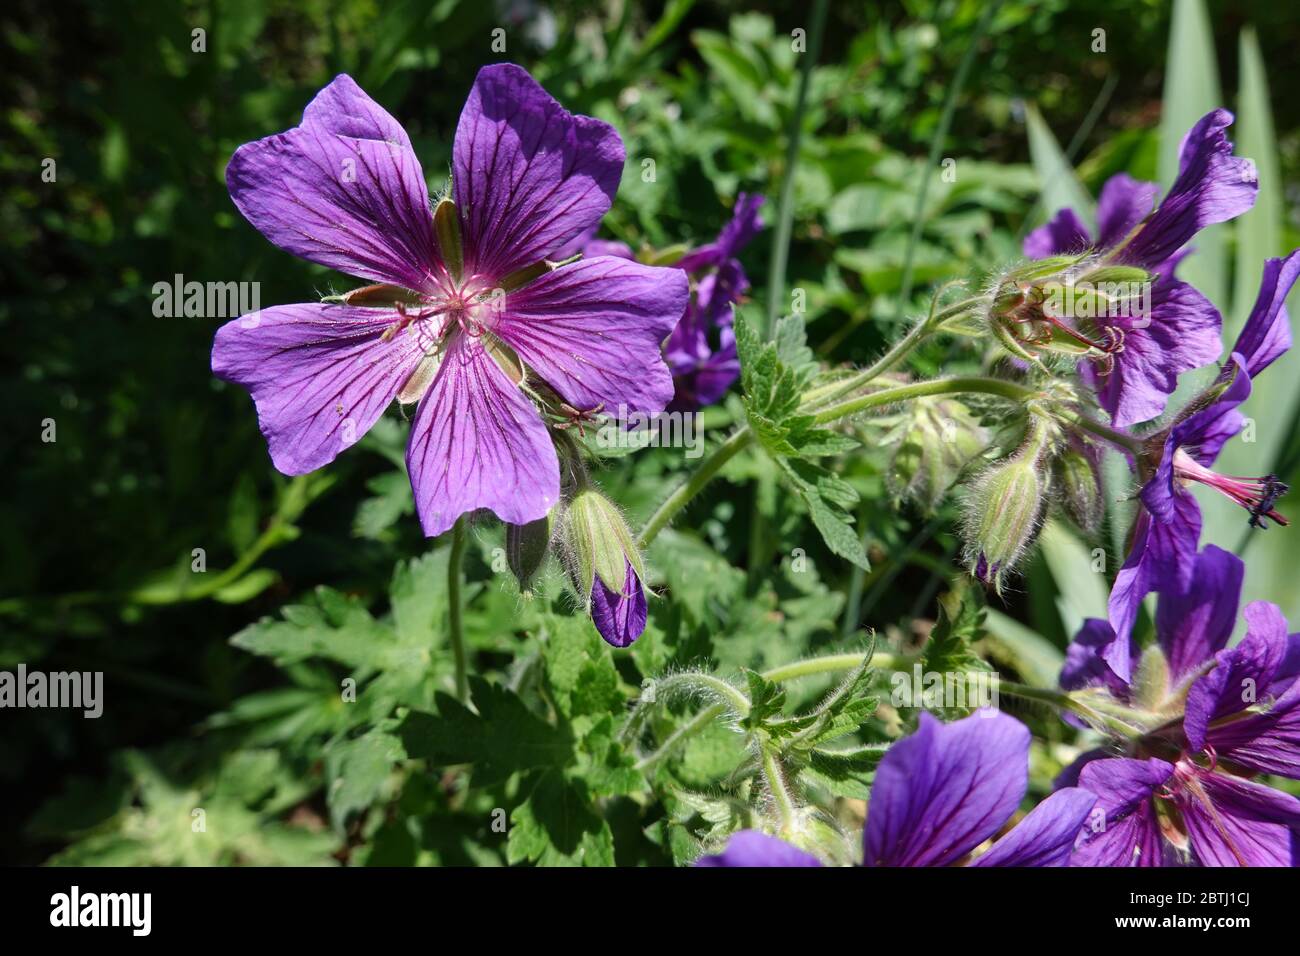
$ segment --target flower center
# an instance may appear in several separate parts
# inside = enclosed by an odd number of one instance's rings
[[[1184,482],[1198,482],[1214,489],[1243,507],[1250,513],[1250,527],[1266,527],[1265,519],[1270,519],[1279,525],[1285,526],[1289,522],[1275,507],[1277,501],[1289,491],[1289,486],[1272,474],[1257,478],[1222,475],[1202,465],[1180,448],[1175,452],[1173,467],[1175,475]]]

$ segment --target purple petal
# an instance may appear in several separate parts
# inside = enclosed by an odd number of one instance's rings
[[[704,357],[691,361],[674,363],[673,354],[665,354],[674,375],[674,397],[667,409],[671,411],[694,411],[719,401],[739,376],[740,368],[732,328],[723,328],[720,333],[721,345],[717,351],[709,353],[706,346]]]
[[[1206,662],[1226,646],[1235,625],[1245,568],[1239,557],[1210,544],[1196,557],[1189,587],[1184,590],[1166,590],[1160,595],[1156,616],[1156,633],[1168,662],[1172,679],[1176,683]]]
[[[1300,799],[1254,782],[1220,773],[1197,770],[1187,772],[1188,781],[1179,789],[1178,805],[1197,859],[1204,866],[1293,866],[1293,832],[1300,824]]]
[[[346,75],[339,75],[307,105],[300,127],[239,147],[227,167],[226,178],[231,197],[245,218],[278,247],[306,259],[352,275],[423,291],[432,291],[441,268],[434,241],[428,194],[421,167],[401,126]]]
[[[1129,686],[1126,681],[1120,679],[1102,657],[1100,652],[1108,647],[1115,639],[1115,632],[1107,621],[1091,618],[1086,620],[1068,647],[1059,682],[1062,689],[1073,690],[1091,686],[1105,686],[1117,697],[1122,699],[1127,697]],[[1137,656],[1137,647],[1131,647],[1129,656]]]
[[[704,856],[697,860],[694,865],[698,867],[811,867],[822,866],[817,858],[779,839],[754,830],[744,830],[732,835],[721,854]]]
[[[1079,836],[1071,862],[1072,866],[1160,866],[1164,857],[1161,836],[1152,801],[1156,790],[1164,786],[1174,772],[1173,765],[1158,759],[1139,760],[1128,758],[1094,760],[1085,766],[1080,774],[1080,785],[1097,796],[1097,806],[1105,815],[1092,814]]]
[[[1121,253],[1122,261],[1134,264],[1152,266],[1161,263],[1191,240],[1195,233],[1206,226],[1233,218],[1247,211],[1253,206],[1258,188],[1257,174],[1253,162],[1232,156],[1233,146],[1223,131],[1234,121],[1228,110],[1216,109],[1199,120],[1183,140],[1180,155],[1180,173],[1157,210]]]
[[[593,258],[608,256],[630,260],[635,260],[635,256],[629,246],[625,243],[611,240],[594,239],[584,245],[582,252],[586,258]]]
[[[986,710],[946,726],[923,712],[917,732],[891,746],[878,766],[871,794],[865,831],[865,866],[944,866],[954,863],[996,832],[1013,813],[1026,792],[1028,774],[1027,759],[1030,735],[1024,725],[1009,716]]]
[[[759,211],[765,200],[761,195],[752,195],[741,192],[737,197],[731,218],[720,233],[716,241],[689,252],[675,265],[689,273],[723,265],[757,236],[764,226]]]
[[[1101,324],[1120,330],[1123,337],[1123,348],[1115,353],[1111,369],[1104,375],[1090,366],[1087,377],[1097,382],[1099,402],[1111,415],[1116,426],[1125,427],[1155,418],[1163,412],[1180,374],[1216,362],[1222,353],[1221,315],[1209,300],[1189,284],[1173,279],[1162,279],[1153,283],[1149,315],[1100,319]]]
[[[1208,730],[1205,735],[1206,743],[1235,764],[1263,772],[1300,780],[1300,681],[1293,679],[1288,687],[1261,703],[1261,712]]]
[[[496,280],[550,256],[583,231],[598,223],[610,206],[620,180],[625,156],[623,144],[614,128],[598,120],[568,113],[523,69],[513,64],[498,64],[481,68],[461,114],[454,143],[453,187],[462,222],[466,272]]]
[[[1167,518],[1155,521],[1146,508],[1139,509],[1130,553],[1116,577],[1108,602],[1108,618],[1117,638],[1102,651],[1102,657],[1120,679],[1127,682],[1132,678],[1132,629],[1144,596],[1153,590],[1186,589],[1190,581],[1201,530],[1201,516],[1198,504],[1190,493],[1180,490],[1173,494]]]
[[[538,412],[489,355],[479,340],[457,332],[450,339],[437,373],[415,415],[406,457],[420,520],[426,536],[434,537],[447,531],[461,514],[488,507],[504,522],[521,525],[544,517],[559,497],[559,467],[555,449]]]
[[[1096,760],[1113,758],[1114,754],[1109,750],[1102,748],[1095,748],[1081,754],[1058,774],[1052,784],[1054,790],[1064,789],[1079,786],[1080,775],[1084,767]]]
[[[1025,255],[1032,259],[1039,259],[1051,256],[1081,252],[1092,246],[1093,242],[1087,228],[1071,208],[1062,208],[1051,221],[1031,231],[1025,238],[1022,247]]]
[[[685,309],[688,296],[688,279],[681,270],[648,266],[617,258],[605,257],[580,261],[548,273],[505,297],[503,313],[491,328],[519,354],[520,358],[569,403],[586,411],[602,404],[612,413],[620,404],[639,412],[660,412],[672,396],[672,380],[659,348]]]
[[[1243,363],[1252,378],[1290,348],[1291,332],[1285,301],[1300,272],[1300,248],[1285,258],[1271,258],[1266,260],[1260,289],[1255,303],[1232,351],[1241,355]]]
[[[1079,788],[1057,790],[1036,807],[1007,834],[994,843],[987,852],[975,860],[974,866],[1068,866],[1075,841],[1097,799],[1094,794]]]
[[[322,467],[365,434],[381,416],[418,363],[424,351],[416,335],[400,335],[385,343],[380,337],[400,319],[396,312],[311,303],[272,307],[228,322],[216,333],[211,360],[214,374],[248,389],[256,405],[259,423],[275,467],[284,474],[301,475]]]
[[[1098,246],[1103,249],[1112,247],[1120,243],[1152,210],[1158,190],[1158,184],[1135,180],[1124,172],[1107,179],[1099,197],[1097,210],[1098,228]]]
[[[1227,716],[1240,713],[1255,704],[1263,702],[1278,670],[1286,658],[1289,646],[1286,621],[1277,605],[1257,600],[1244,609],[1248,627],[1246,637],[1238,644],[1217,654],[1215,668],[1196,680],[1189,691],[1185,708],[1184,733],[1193,752],[1201,751],[1206,745],[1211,723]],[[1215,748],[1240,746],[1265,730],[1269,722],[1247,718],[1221,729],[1227,732],[1216,738]]]
[[[620,592],[612,589],[597,575],[592,586],[590,611],[593,622],[604,640],[615,647],[628,647],[643,633],[647,619],[647,605],[644,587],[630,561],[626,561],[625,578]]]

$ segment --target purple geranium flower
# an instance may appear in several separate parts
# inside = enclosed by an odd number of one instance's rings
[[[749,281],[736,255],[764,228],[759,210],[764,201],[762,196],[739,193],[731,219],[714,242],[686,254],[676,265],[696,278],[694,294],[683,315],[665,344],[665,356],[674,379],[674,397],[670,405],[672,410],[693,411],[718,401],[740,374],[732,324],[732,306],[750,290]]]
[[[893,745],[880,761],[872,787],[864,836],[864,866],[945,866],[965,864],[970,853],[997,834],[1015,812],[1027,791],[1030,733],[1019,721],[995,711],[982,711],[946,726],[923,712],[917,732]],[[1062,866],[1068,862],[1073,842],[1097,798],[1079,787],[1056,791],[974,861],[973,866]],[[770,866],[811,865],[812,857],[778,840],[745,831],[736,835],[720,856],[703,858],[701,864],[717,866]]]
[[[1064,209],[1050,222],[1026,236],[1024,254],[1035,258],[1097,250],[1100,265],[1136,265],[1155,276],[1145,314],[1095,317],[1097,341],[1075,329],[1074,337],[1094,345],[1101,362],[1081,366],[1082,375],[1095,387],[1101,404],[1121,427],[1153,419],[1162,413],[1180,374],[1217,360],[1221,350],[1221,317],[1216,307],[1190,285],[1173,277],[1175,265],[1188,250],[1183,249],[1199,229],[1240,215],[1252,208],[1259,185],[1252,161],[1233,157],[1233,146],[1223,131],[1234,121],[1231,113],[1218,108],[1196,122],[1181,144],[1179,175],[1155,212],[1151,211],[1158,187],[1121,174],[1106,182],[1098,203],[1098,232],[1095,242],[1072,209]]]
[[[1153,590],[1181,591],[1187,587],[1201,531],[1201,510],[1187,487],[1194,482],[1209,486],[1248,510],[1252,526],[1262,526],[1266,518],[1283,525],[1287,522],[1274,506],[1288,488],[1273,476],[1254,478],[1221,475],[1210,469],[1227,440],[1243,428],[1243,419],[1237,408],[1249,397],[1253,379],[1290,347],[1290,325],[1284,300],[1300,274],[1300,249],[1285,258],[1266,260],[1259,295],[1229,358],[1214,385],[1179,414],[1173,426],[1149,440],[1152,456],[1160,455],[1152,476],[1142,488],[1130,553],[1117,576],[1109,601],[1109,621],[1119,638],[1105,649],[1106,661],[1123,680],[1131,677],[1128,639],[1142,598]]]
[[[1120,679],[1098,653],[1115,637],[1105,621],[1089,620],[1070,647],[1061,685],[1077,692],[1083,702],[1130,725],[1137,733],[1121,758],[1091,751],[1065,772],[1059,782],[1079,785],[1098,795],[1098,805],[1106,815],[1081,831],[1074,865],[1170,865],[1187,861],[1210,865],[1290,865],[1296,861],[1292,841],[1300,831],[1300,801],[1247,778],[1258,772],[1300,777],[1300,634],[1288,637],[1286,622],[1276,605],[1257,601],[1246,607],[1247,637],[1232,649],[1225,649],[1235,621],[1244,571],[1240,558],[1209,546],[1196,559],[1192,580],[1185,592],[1162,592],[1156,615],[1157,643],[1140,654],[1139,680]]]
[[[249,388],[276,468],[287,474],[305,474],[326,464],[368,430],[393,400],[418,404],[406,458],[421,524],[429,537],[447,531],[459,516],[483,507],[515,525],[542,518],[559,499],[559,465],[546,420],[585,416],[607,405],[657,413],[672,396],[672,382],[659,348],[686,306],[688,284],[682,272],[604,256],[552,269],[546,259],[601,218],[612,202],[625,159],[618,132],[597,119],[569,114],[520,67],[503,63],[480,70],[458,123],[453,152],[452,194],[432,212],[423,172],[403,128],[345,75],[335,78],[307,107],[299,127],[238,148],[226,172],[231,195],[242,214],[274,244],[301,257],[377,283],[325,302],[273,307],[227,324],[217,332],[211,363],[216,375]]]

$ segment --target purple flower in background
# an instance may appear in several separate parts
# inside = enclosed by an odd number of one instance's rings
[[[733,834],[720,854],[701,857],[694,865],[701,867],[814,867],[822,865],[815,856],[801,850],[782,840],[754,830],[745,830]]]
[[[695,291],[684,313],[665,344],[665,356],[674,379],[674,397],[669,407],[673,410],[692,411],[717,402],[740,374],[732,326],[732,306],[746,294],[751,286],[736,255],[764,228],[759,212],[764,197],[739,193],[731,222],[723,228],[716,241],[686,254],[676,266],[695,277]]]
[[[1022,723],[1002,713],[984,711],[947,725],[922,712],[917,732],[890,747],[877,769],[871,792],[864,838],[864,864],[870,866],[947,866],[959,863],[978,846],[995,836],[1015,813],[1027,790],[1030,733]],[[1058,866],[1067,864],[1074,838],[1095,802],[1094,795],[1078,788],[1061,789],[1038,805],[1022,821],[971,863],[976,866]]]
[[[1274,505],[1288,489],[1272,475],[1256,478],[1220,475],[1210,468],[1228,439],[1238,434],[1244,423],[1238,408],[1250,395],[1253,379],[1290,347],[1290,325],[1284,300],[1300,274],[1300,249],[1285,258],[1266,260],[1258,297],[1229,358],[1214,385],[1179,414],[1171,428],[1151,438],[1149,445],[1159,457],[1153,476],[1142,488],[1131,549],[1110,593],[1108,615],[1117,639],[1105,649],[1106,660],[1120,678],[1130,678],[1129,636],[1143,597],[1154,590],[1182,591],[1188,586],[1201,531],[1201,511],[1188,487],[1194,482],[1213,488],[1248,510],[1250,525],[1262,527],[1265,519],[1287,524]]]
[[[1120,703],[1120,708],[1105,708],[1141,732],[1122,758],[1091,751],[1065,772],[1061,782],[1077,783],[1098,796],[1098,806],[1106,815],[1082,829],[1073,865],[1171,865],[1188,861],[1206,865],[1291,865],[1298,861],[1292,844],[1300,830],[1300,800],[1248,779],[1257,771],[1300,779],[1300,635],[1287,635],[1286,621],[1277,606],[1259,601],[1246,606],[1247,635],[1240,644],[1225,650],[1236,616],[1245,566],[1233,555],[1211,546],[1198,555],[1191,584],[1183,593],[1163,592],[1155,615],[1158,644],[1141,654],[1140,681],[1121,680],[1097,653],[1113,635],[1105,621],[1089,620],[1069,649],[1061,684],[1069,690],[1090,687]]]
[[[1106,182],[1098,202],[1098,232],[1095,241],[1073,210],[1063,208],[1052,221],[1026,236],[1024,254],[1035,258],[1097,250],[1101,265],[1133,265],[1155,275],[1146,314],[1096,317],[1104,361],[1081,366],[1081,374],[1095,387],[1101,405],[1110,413],[1116,425],[1124,427],[1160,416],[1180,374],[1215,361],[1220,356],[1222,319],[1217,309],[1193,287],[1173,277],[1176,264],[1189,250],[1183,248],[1201,228],[1239,216],[1252,208],[1259,185],[1252,161],[1232,157],[1233,146],[1223,131],[1234,121],[1231,112],[1220,109],[1205,115],[1185,136],[1181,146],[1179,175],[1157,209],[1151,212],[1158,187],[1121,174]]]
[[[625,153],[617,131],[601,121],[568,113],[520,67],[503,63],[480,70],[460,118],[454,141],[452,195],[432,213],[424,175],[404,129],[347,76],[338,76],[307,106],[299,127],[238,148],[226,172],[231,195],[240,212],[273,243],[302,258],[378,283],[326,302],[272,307],[234,321],[218,330],[212,356],[213,372],[250,390],[275,467],[289,475],[320,469],[372,427],[393,399],[417,404],[406,459],[421,523],[429,537],[446,532],[460,515],[485,507],[507,522],[522,524],[543,517],[559,498],[559,465],[544,416],[581,416],[612,405],[657,413],[672,397],[672,382],[659,348],[686,306],[689,285],[680,271],[604,256],[553,269],[545,260],[601,219],[616,193]]]
[[[879,764],[871,792],[864,837],[864,866],[946,866],[963,864],[970,853],[1001,830],[1015,812],[1027,791],[1030,732],[1016,719],[991,711],[984,711],[947,725],[922,712],[917,732],[891,746]],[[1060,866],[1068,864],[1073,842],[1096,800],[1093,794],[1079,788],[1065,788],[1050,796],[969,865],[980,866]],[[773,866],[810,865],[813,858],[783,842],[748,831],[734,836],[721,855],[702,859],[701,866]]]

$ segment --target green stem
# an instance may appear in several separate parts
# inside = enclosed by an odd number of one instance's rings
[[[999,693],[1007,693],[1015,697],[1047,703],[1059,709],[1073,713],[1091,723],[1100,725],[1110,732],[1127,739],[1136,739],[1142,736],[1141,731],[1113,717],[1094,710],[1064,692],[1045,688],[1036,688],[999,678],[997,686]]]
[[[780,833],[790,833],[794,828],[796,805],[786,787],[783,769],[775,752],[767,746],[763,746],[761,758],[762,773],[773,798],[781,823]]]
[[[462,585],[463,580],[462,567],[467,535],[465,525],[466,519],[463,514],[454,524],[448,568],[449,622],[450,636],[454,658],[456,698],[463,704],[469,703],[467,661],[463,630]]]
[[[695,717],[675,730],[658,749],[638,762],[634,768],[640,771],[646,771],[671,754],[678,744],[702,730],[725,712],[726,706],[722,704],[713,704],[697,713]]]
[[[820,51],[829,0],[815,0],[808,39],[809,47],[803,56],[795,105],[788,128],[784,175],[778,206],[777,227],[774,236],[769,271],[769,300],[765,337],[772,334],[784,296],[784,287],[792,229],[794,192],[799,152],[811,73]]]
[[[809,408],[818,406],[834,400],[859,389],[894,367],[911,351],[925,339],[936,331],[943,321],[968,311],[983,301],[982,297],[970,297],[929,316],[926,320],[917,323],[911,330],[872,365],[848,378],[821,386],[806,393],[804,397],[803,408]]]
[[[846,653],[805,659],[762,672],[763,679],[777,683],[788,681],[807,676],[845,670],[851,670],[862,664],[865,658],[864,653]],[[895,654],[878,652],[871,659],[872,665],[887,669],[896,669],[905,659]]]
[[[645,548],[668,525],[675,516],[718,472],[727,462],[752,442],[754,436],[747,426],[742,426],[717,448],[691,475],[684,483],[668,496],[646,523],[638,537],[638,547]]]
[[[1033,390],[1009,381],[984,377],[955,377],[925,381],[874,391],[825,408],[815,413],[814,417],[817,424],[825,424],[869,408],[887,405],[913,398],[933,395],[972,392],[992,394],[1024,403],[1038,394]]]
[[[993,394],[1024,405],[1040,395],[1034,390],[1007,380],[985,377],[972,376],[937,379],[877,390],[821,409],[813,414],[816,424],[826,424],[870,408],[892,404],[914,398],[943,394],[976,393]],[[663,502],[647,522],[638,537],[638,547],[646,547],[717,473],[734,456],[753,442],[754,436],[746,425],[735,432],[705,460],[701,466]],[[1036,413],[1065,420],[1137,456],[1142,453],[1142,440],[1118,431],[1083,414],[1064,408],[1034,409]]]

